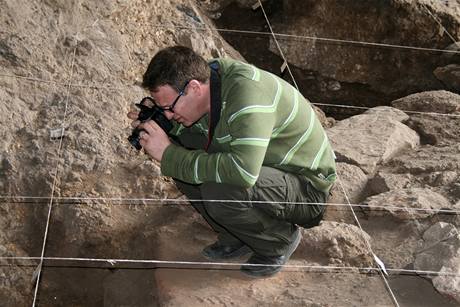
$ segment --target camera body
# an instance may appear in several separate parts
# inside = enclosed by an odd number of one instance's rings
[[[137,119],[142,122],[150,120],[154,121],[168,134],[173,127],[172,123],[170,122],[164,114],[164,111],[156,105],[155,101],[150,97],[144,97],[141,102],[135,105],[141,110]],[[138,150],[143,149],[139,142],[140,140],[140,132],[145,130],[143,129],[135,128],[132,132],[128,139],[132,146]]]

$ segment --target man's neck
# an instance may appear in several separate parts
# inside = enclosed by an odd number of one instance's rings
[[[211,90],[210,83],[209,81],[204,84],[203,83],[204,96],[203,94],[204,104],[203,102],[204,106],[205,114],[209,114],[211,110]]]

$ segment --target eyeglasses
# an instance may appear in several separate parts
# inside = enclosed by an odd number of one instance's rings
[[[164,111],[168,111],[174,113],[174,110],[173,110],[180,97],[184,95],[185,94],[185,90],[187,86],[189,83],[189,81],[187,81],[179,92],[178,96],[175,99],[170,105],[165,107],[159,106],[157,105],[158,108]]]

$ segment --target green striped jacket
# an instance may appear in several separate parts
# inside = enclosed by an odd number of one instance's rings
[[[267,166],[302,175],[321,191],[328,192],[336,177],[334,154],[325,132],[309,102],[292,86],[277,76],[248,64],[230,59],[216,59],[220,66],[219,72],[221,76],[221,96],[222,106],[220,119],[215,129],[213,138],[208,150],[189,150],[177,145],[171,145],[165,150],[161,163],[162,174],[193,184],[208,182],[226,183],[246,187],[252,187],[257,180],[262,165]],[[190,132],[208,135],[208,114],[188,129],[177,124],[173,130],[174,134],[179,135],[186,129]]]

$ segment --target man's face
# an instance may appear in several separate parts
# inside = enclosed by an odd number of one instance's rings
[[[168,85],[160,86],[150,92],[158,106],[165,109],[164,114],[170,121],[171,119],[187,127],[189,127],[203,116],[196,103],[193,91],[188,83],[183,90],[183,94],[181,96],[178,90]]]

